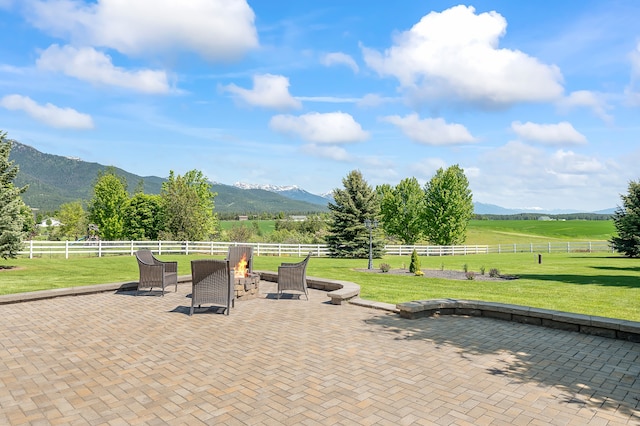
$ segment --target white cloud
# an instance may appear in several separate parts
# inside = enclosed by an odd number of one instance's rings
[[[327,54],[322,57],[321,63],[326,66],[341,65],[345,65],[351,68],[354,73],[359,73],[359,68],[356,62],[351,56],[341,52],[333,52]]]
[[[75,78],[97,84],[121,87],[143,93],[158,94],[168,93],[170,89],[165,71],[150,70],[128,71],[113,65],[110,57],[92,48],[77,48],[70,46],[61,47],[54,44],[42,52],[36,63],[38,68],[49,71],[60,72]]]
[[[387,97],[383,97],[377,94],[370,93],[372,94],[367,94],[360,99],[356,104],[360,107],[376,107],[388,103],[399,102],[400,98]]]
[[[397,116],[387,116],[380,119],[393,124],[400,128],[404,134],[414,141],[420,143],[428,145],[455,145],[472,143],[476,140],[463,125],[454,123],[450,124],[446,123],[444,119],[440,118],[430,118],[420,119],[418,115],[414,113],[403,117]]]
[[[583,144],[587,143],[586,137],[580,133],[568,122],[561,122],[557,124],[538,124],[530,122],[522,123],[517,121],[512,123],[511,127],[518,137],[526,141],[535,142],[543,144],[552,145]]]
[[[302,151],[308,154],[316,157],[325,158],[337,161],[343,161],[341,162],[351,161],[352,158],[346,150],[342,147],[334,145],[324,145],[311,144],[305,145],[302,149]]]
[[[438,169],[447,167],[447,162],[442,159],[438,158],[423,158],[416,162],[409,165],[409,174],[416,177],[422,185],[430,180],[434,176]]]
[[[503,146],[485,151],[478,160],[478,164],[484,172],[470,179],[475,200],[483,200],[506,207],[521,208],[525,206],[538,205],[546,209],[558,207],[580,210],[587,206],[602,205],[603,201],[611,198],[611,190],[618,178],[619,173],[616,166],[613,162],[579,154],[571,151],[560,150],[548,152],[545,147],[533,146],[517,141],[512,141]],[[575,200],[573,205],[567,205],[567,200]]]
[[[584,90],[574,91],[567,96],[559,100],[557,104],[559,108],[565,112],[577,107],[583,107],[590,108],[595,115],[607,123],[611,123],[613,121],[613,117],[607,113],[607,110],[611,108],[600,95],[590,91]]]
[[[299,116],[287,115],[276,115],[271,119],[269,124],[270,128],[278,132],[295,134],[307,141],[317,143],[337,144],[364,141],[369,138],[369,133],[363,130],[350,114],[341,112],[323,113],[314,112]]]
[[[248,50],[258,46],[257,32],[254,24],[255,14],[245,0],[190,0],[186,2],[178,2],[171,0],[99,0],[89,3],[76,0],[58,0],[48,1],[36,0],[31,3],[30,18],[37,27],[54,35],[87,45],[110,47],[128,55],[141,55],[178,50],[192,51],[210,60],[227,60],[237,58]]]
[[[561,96],[563,91],[561,73],[556,66],[543,64],[537,59],[517,50],[498,48],[499,40],[506,32],[506,20],[496,12],[483,13],[476,15],[474,7],[456,6],[440,13],[432,12],[425,16],[409,30],[394,36],[394,45],[382,53],[362,46],[365,63],[383,76],[396,77],[405,93],[416,101],[426,101],[435,99],[450,100],[497,107],[507,106],[520,102],[538,102],[554,100]]]
[[[223,87],[223,89],[236,95],[243,101],[249,105],[277,109],[281,110],[288,109],[298,109],[302,106],[299,100],[292,97],[288,90],[289,86],[289,79],[280,75],[263,74],[265,75],[254,75],[253,80],[253,89],[245,89],[232,84]]]
[[[605,167],[598,159],[574,153],[575,152],[560,150],[552,154],[550,161],[551,167],[561,173],[568,174],[591,174],[605,171]]]
[[[70,108],[61,108],[51,104],[40,105],[29,97],[14,94],[5,96],[0,100],[0,106],[10,110],[18,110],[23,111],[33,118],[50,126],[57,128],[84,129],[90,129],[94,128],[94,124],[90,115],[84,114]]]

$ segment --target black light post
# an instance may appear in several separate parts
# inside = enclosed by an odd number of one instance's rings
[[[368,269],[371,270],[373,269],[373,261],[372,240],[372,232],[373,228],[376,228],[378,224],[377,220],[370,221],[372,220],[368,219],[365,219],[364,223],[367,228],[369,231],[369,252]]]

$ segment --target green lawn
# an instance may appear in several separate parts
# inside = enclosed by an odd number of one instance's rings
[[[462,270],[466,263],[469,270],[479,273],[483,266],[487,272],[494,267],[504,274],[519,275],[517,280],[494,282],[434,279],[421,277],[360,272],[355,269],[367,267],[367,260],[312,258],[309,263],[307,275],[355,282],[361,286],[361,298],[391,303],[415,300],[450,297],[509,303],[586,314],[640,321],[640,260],[616,256],[604,253],[544,254],[542,264],[538,264],[537,254],[515,253],[460,256],[421,257],[422,269],[444,269]],[[4,265],[13,268],[0,270],[0,294],[5,294],[46,289],[137,280],[138,272],[135,258],[127,255],[101,258],[74,257],[66,260],[61,258],[16,259],[4,261]],[[281,262],[298,260],[294,258],[264,257],[254,258],[254,269],[275,271]],[[178,260],[180,275],[190,275],[190,260],[204,256],[159,256],[165,260]],[[392,268],[408,267],[410,260],[409,256],[375,259],[374,264],[376,269],[381,262],[389,263]]]
[[[473,220],[469,222],[466,244],[498,244],[565,241],[608,241],[615,232],[615,226],[612,220],[600,221],[573,220],[563,221],[515,220]]]

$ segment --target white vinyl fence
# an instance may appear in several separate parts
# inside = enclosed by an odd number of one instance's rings
[[[133,255],[138,249],[148,249],[159,255],[166,254],[187,254],[226,255],[230,245],[252,245],[256,255],[303,257],[311,251],[313,257],[325,257],[329,255],[328,245],[322,244],[278,244],[256,243],[174,241],[38,241],[33,240],[25,242],[23,250],[18,253],[29,258],[51,256],[63,256],[67,258],[73,255],[95,256],[100,257],[111,255]],[[475,254],[528,252],[535,253],[614,252],[607,241],[598,241],[596,242],[559,242],[519,244],[441,246],[415,245],[385,245],[385,255],[409,256],[414,249],[422,256],[455,256]]]

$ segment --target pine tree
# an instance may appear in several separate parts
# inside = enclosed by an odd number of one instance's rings
[[[616,210],[613,216],[614,224],[618,235],[611,238],[610,243],[615,250],[624,254],[629,257],[636,257],[640,256],[640,182],[630,181],[628,188],[628,195],[622,195],[623,205]]]
[[[412,252],[409,270],[412,273],[416,273],[421,270],[421,264],[420,259],[416,250],[414,249]]]
[[[373,223],[377,223],[379,212],[379,205],[376,194],[363,178],[361,172],[354,169],[343,181],[344,189],[335,189],[333,193],[334,203],[329,203],[330,217],[328,232],[326,239],[331,257],[367,258],[369,254],[369,230],[365,224],[365,220],[369,220]],[[381,257],[383,248],[382,240],[378,239],[374,228],[372,242],[372,249],[373,257],[377,258]]]
[[[0,131],[0,256],[5,259],[10,258],[15,258],[22,245],[24,217],[20,212],[24,204],[20,196],[28,187],[16,188],[13,182],[20,168],[14,165],[14,161],[9,161],[9,155],[13,144],[10,140],[6,139],[6,132]]]

